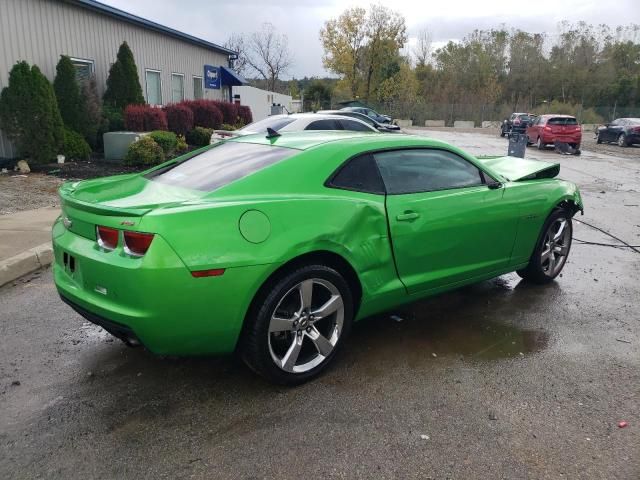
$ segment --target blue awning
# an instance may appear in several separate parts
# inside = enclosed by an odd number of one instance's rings
[[[220,67],[221,73],[221,81],[222,85],[231,86],[238,86],[247,85],[248,82],[234,71],[232,69],[222,66]]]

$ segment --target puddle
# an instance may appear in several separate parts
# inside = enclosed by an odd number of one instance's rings
[[[529,296],[534,293],[525,287],[520,288],[516,279],[508,277],[502,277],[412,304],[400,311],[367,319],[355,325],[350,343],[357,356],[375,355],[379,362],[386,358],[407,361],[411,366],[433,359],[433,353],[438,357],[461,357],[467,360],[493,360],[516,357],[543,350],[548,347],[550,336],[547,330],[520,328],[516,324],[530,300]]]

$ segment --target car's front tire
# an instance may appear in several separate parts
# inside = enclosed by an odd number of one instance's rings
[[[249,312],[240,345],[240,352],[244,361],[251,369],[271,382],[288,385],[296,385],[314,378],[326,369],[338,352],[350,330],[354,314],[353,297],[349,285],[340,273],[332,268],[322,265],[306,265],[293,270],[269,284],[254,304],[253,311]]]
[[[571,215],[564,209],[555,209],[544,223],[541,233],[527,267],[517,271],[518,275],[524,279],[540,284],[549,283],[561,273],[569,254],[572,241],[572,224]]]

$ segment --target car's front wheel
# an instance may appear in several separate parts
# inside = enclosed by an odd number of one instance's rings
[[[532,256],[527,267],[517,271],[518,275],[527,280],[542,284],[550,282],[560,274],[567,260],[571,246],[572,240],[572,223],[571,216],[565,209],[557,209],[548,217],[542,229],[542,233],[539,238]]]
[[[348,284],[339,272],[329,267],[321,265],[308,265],[294,270],[269,285],[246,320],[246,324],[241,342],[241,355],[247,365],[258,374],[275,383],[293,385],[308,381],[325,370],[337,353],[349,332],[353,318],[353,297]]]

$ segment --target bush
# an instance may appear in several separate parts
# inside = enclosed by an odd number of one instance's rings
[[[195,127],[192,131],[188,132],[186,138],[188,144],[195,146],[205,146],[211,144],[211,137],[213,133],[213,129],[200,127]]]
[[[234,125],[238,123],[238,115],[239,117],[238,107],[235,103],[220,101],[214,101],[215,106],[222,112],[223,116],[223,123]]]
[[[142,136],[139,140],[134,142],[130,145],[126,156],[123,162],[127,165],[136,166],[149,166],[158,164],[163,162],[165,158],[162,148],[149,136]]]
[[[85,107],[80,88],[76,79],[76,69],[68,56],[62,55],[56,67],[56,74],[53,85],[59,110],[63,121],[66,127],[76,132],[82,132],[85,122]]]
[[[240,121],[244,126],[253,122],[252,113],[250,107],[242,105],[238,105],[238,114]]]
[[[0,127],[16,145],[21,156],[28,157],[35,162],[45,163],[54,160],[56,155],[60,153],[64,140],[64,127],[52,85],[35,65],[30,67],[28,63],[23,61],[14,65],[9,74],[8,86],[4,88],[0,94]]]
[[[129,130],[137,132],[160,130],[167,130],[167,117],[165,113],[162,109],[156,108],[146,105],[129,105],[125,108],[124,115],[124,121],[125,127]]]
[[[91,153],[91,148],[82,135],[70,129],[65,128],[64,133],[64,142],[62,150],[62,154],[66,157],[67,160],[85,160],[89,158]]]
[[[177,154],[181,154],[187,151],[188,149],[188,145],[184,136],[180,134],[177,138],[176,151]]]
[[[102,133],[114,131],[120,131],[125,129],[125,125],[124,118],[122,110],[116,107],[109,106],[105,105],[102,110],[102,127],[101,129]]]
[[[186,101],[181,103],[192,110],[194,118],[194,125],[197,127],[202,127],[214,129],[218,129],[222,123],[223,119],[223,114],[216,106],[214,101],[208,100],[196,100],[192,101]]]
[[[150,133],[148,137],[152,138],[162,149],[165,156],[166,157],[170,156],[176,151],[178,140],[177,136],[173,132],[157,130]]]
[[[194,127],[194,116],[192,110],[183,104],[172,104],[164,108],[168,124],[168,129],[178,135],[184,135]]]
[[[83,134],[90,146],[94,148],[101,142],[96,138],[102,123],[102,103],[98,95],[96,78],[93,74],[88,80],[82,83],[81,88],[81,92],[84,102],[84,126],[79,132]],[[122,122],[122,116],[119,112],[121,124]]]
[[[118,51],[116,62],[112,64],[106,83],[106,90],[103,97],[104,104],[122,109],[131,104],[144,104],[145,102],[139,80],[138,73],[133,54],[126,41],[121,44]]]

